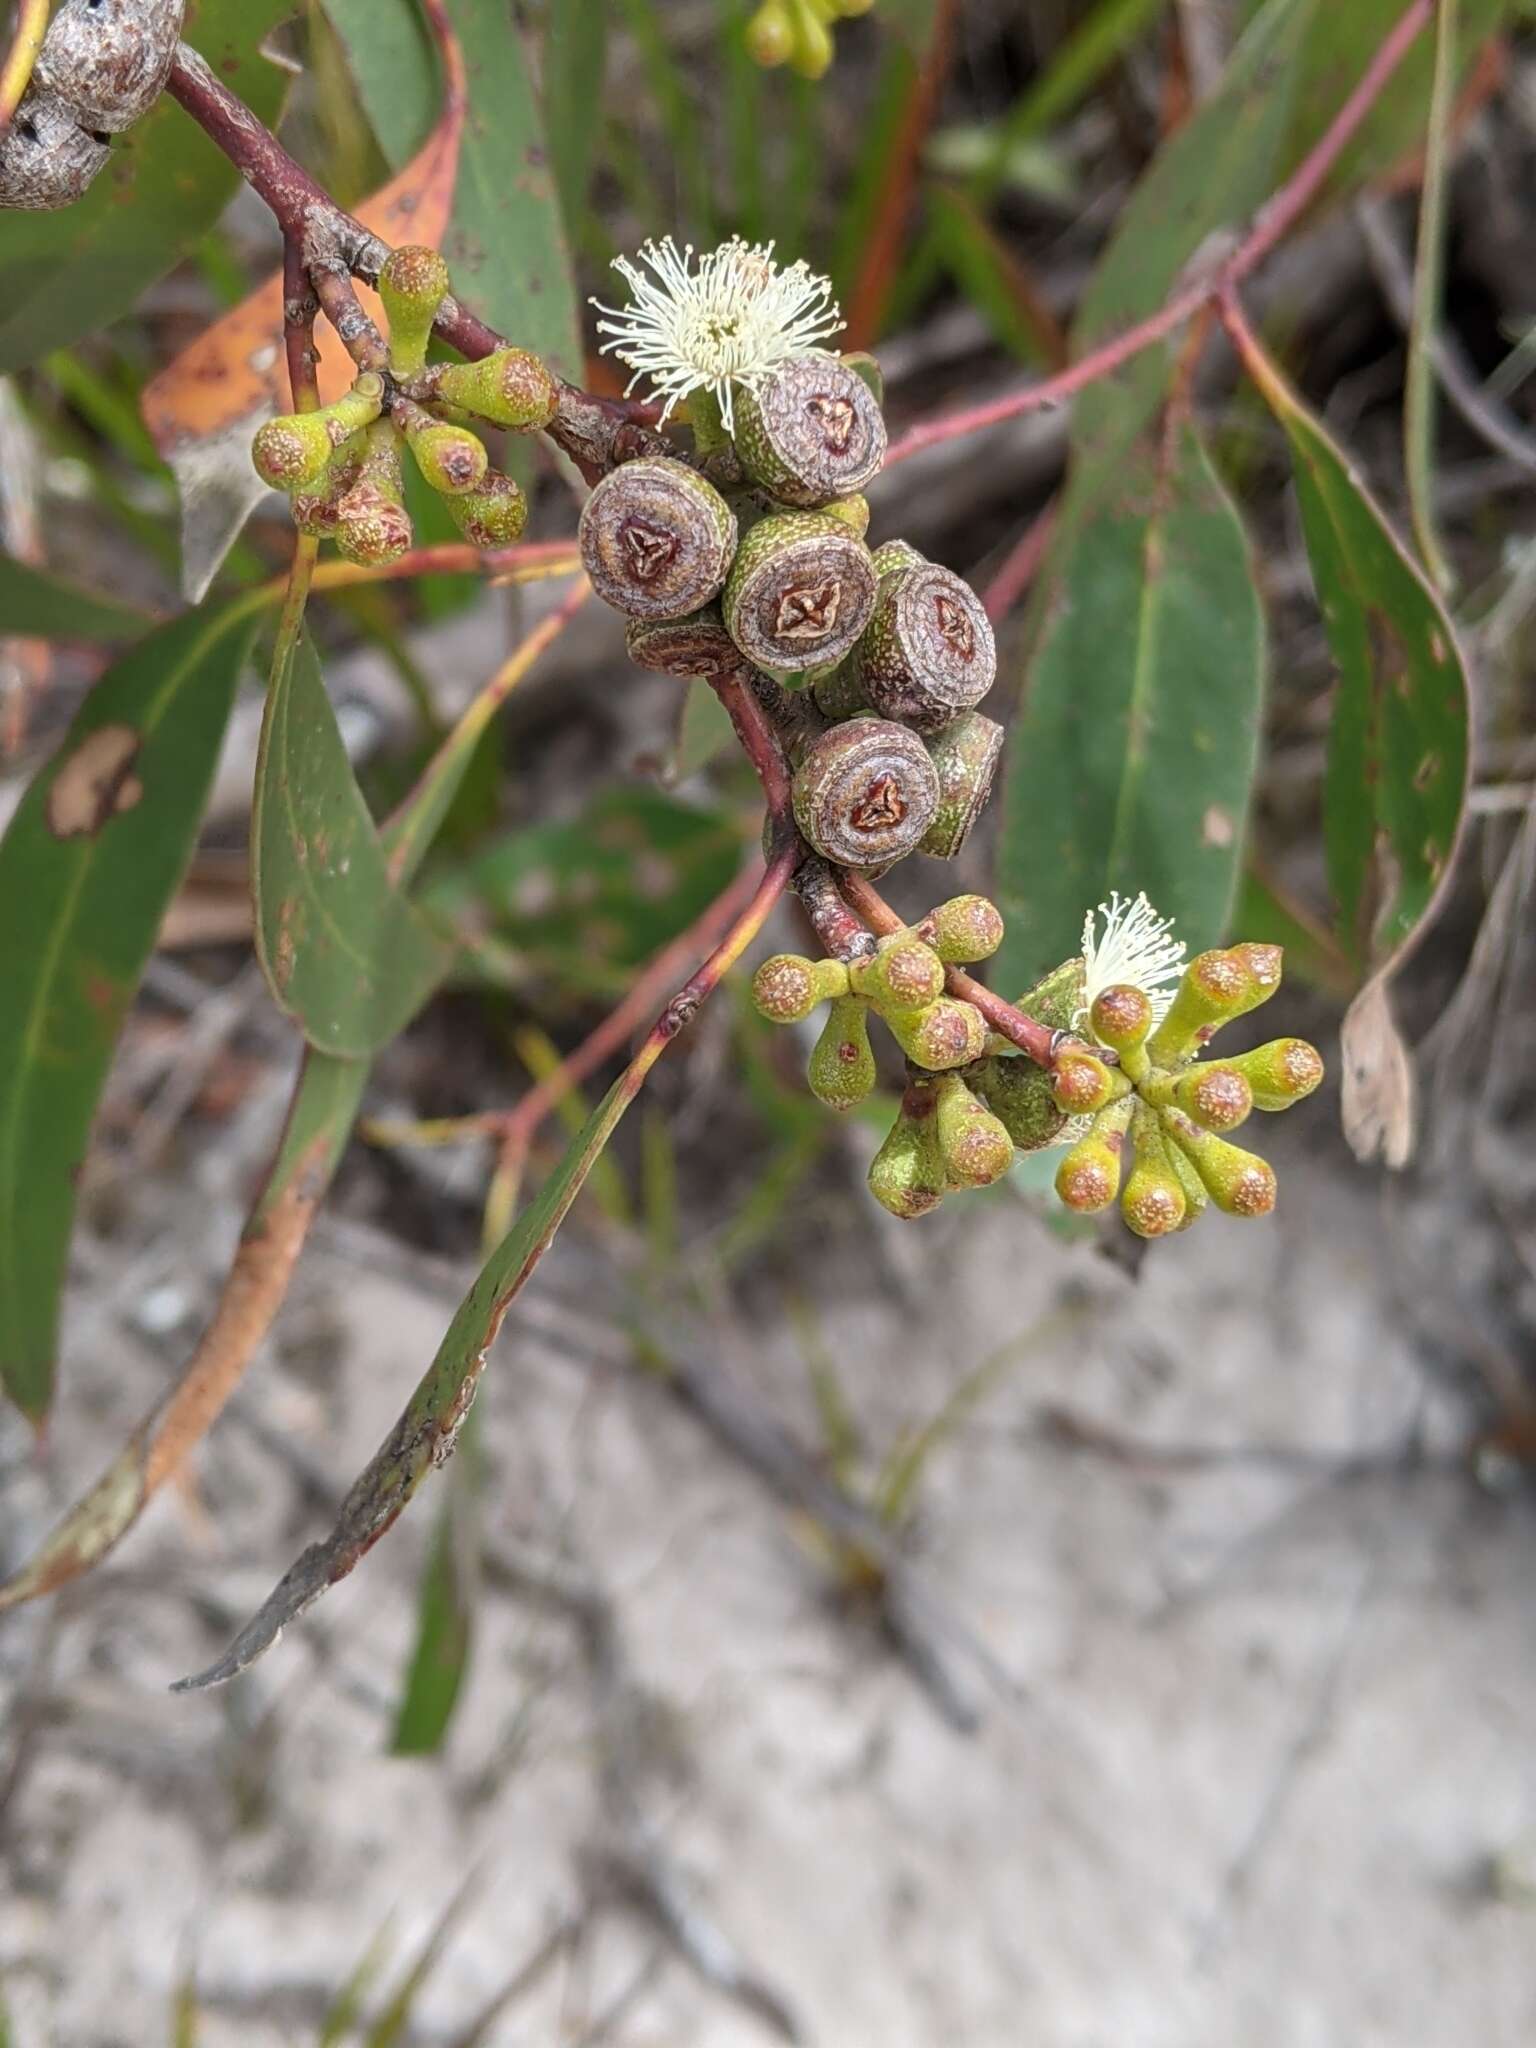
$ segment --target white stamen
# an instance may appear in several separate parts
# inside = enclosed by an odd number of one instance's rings
[[[829,282],[800,261],[782,270],[772,259],[773,244],[749,245],[739,236],[696,259],[692,244],[680,250],[671,237],[645,243],[638,254],[653,276],[622,256],[613,263],[631,288],[632,302],[621,310],[590,301],[607,318],[597,323],[597,333],[610,335],[601,352],[614,353],[634,371],[625,395],[646,378],[653,397],[664,398],[663,420],[694,390],[708,390],[715,396],[727,431],[734,431],[733,391],[738,384],[754,388],[778,365],[795,356],[829,353],[818,345],[844,325]]]
[[[1081,941],[1085,967],[1083,1004],[1078,1020],[1086,1016],[1097,996],[1110,986],[1130,984],[1151,998],[1155,1021],[1162,1021],[1185,966],[1186,945],[1172,936],[1172,920],[1158,915],[1143,892],[1134,899],[1122,898],[1117,892],[1085,917]],[[1097,919],[1105,920],[1102,934],[1097,933]]]

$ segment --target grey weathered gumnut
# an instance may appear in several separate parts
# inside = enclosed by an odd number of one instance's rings
[[[675,620],[706,605],[721,591],[736,551],[737,521],[728,504],[709,482],[679,460],[647,457],[625,463],[600,480],[587,500],[578,525],[583,563],[599,597],[627,616],[651,620]]]
[[[626,630],[626,648],[631,660],[639,667],[679,677],[692,677],[731,672],[745,667],[743,658],[728,635],[718,606],[713,604],[674,620],[631,620]]]
[[[130,127],[146,113],[164,88],[182,29],[185,0],[62,0],[49,26],[33,75],[40,90],[48,92],[73,109],[80,125],[88,131],[115,133]]]
[[[875,607],[876,580],[868,548],[842,521],[818,512],[793,512],[762,519],[742,540],[725,589],[723,608],[727,630],[748,661],[774,671],[793,673],[839,661],[856,643]]]
[[[880,715],[905,722],[921,732],[936,732],[962,712],[972,709],[990,690],[996,677],[996,650],[991,626],[981,602],[964,580],[938,565],[923,563],[881,575],[875,612],[858,646],[855,663],[866,701]]]
[[[793,778],[793,807],[801,834],[815,851],[834,864],[862,870],[882,869],[915,850],[931,825],[939,807],[939,779],[922,741],[906,727],[873,718],[854,718],[818,736],[802,754]]]
[[[83,128],[72,111],[52,95],[33,89],[27,93],[0,141],[0,208],[47,210],[62,208],[82,196],[108,159],[107,144]]]
[[[928,750],[939,778],[940,798],[937,814],[922,842],[921,851],[936,858],[954,858],[960,853],[988,800],[1004,743],[1004,727],[974,710],[961,715],[928,741]]]
[[[814,508],[861,491],[881,469],[888,444],[881,408],[863,379],[834,356],[807,355],[789,360],[736,399],[734,441],[742,464],[750,478],[782,502],[804,508]]]

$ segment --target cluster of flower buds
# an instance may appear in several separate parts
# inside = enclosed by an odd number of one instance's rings
[[[907,1058],[906,1082],[895,1124],[869,1169],[870,1191],[893,1214],[908,1220],[932,1211],[950,1192],[990,1185],[1006,1174],[1016,1155],[1067,1144],[1055,1186],[1067,1208],[1091,1214],[1119,1201],[1125,1223],[1144,1238],[1186,1228],[1210,1203],[1234,1217],[1263,1216],[1275,1205],[1275,1177],[1267,1162],[1227,1141],[1253,1109],[1279,1111],[1310,1094],[1323,1079],[1323,1061],[1305,1040],[1281,1039],[1234,1058],[1201,1063],[1200,1056],[1219,1027],[1266,1002],[1281,982],[1281,949],[1251,943],[1204,954],[1191,963],[1159,1022],[1160,997],[1128,981],[1102,986],[1087,1004],[1089,960],[1079,956],[1061,965],[1020,1000],[1024,1012],[1059,1035],[1052,1065],[1041,1067],[991,1030],[975,1006],[945,993],[945,968],[990,958],[1002,941],[1003,921],[987,899],[970,894],[943,903],[912,927],[881,940],[873,957],[847,962],[777,955],[760,966],[751,989],[757,1011],[775,1023],[798,1023],[826,1001],[829,1017],[810,1057],[808,1076],[813,1094],[833,1109],[850,1110],[872,1093],[877,1076],[868,1031],[869,1012],[879,1015]]]
[[[555,379],[537,356],[509,346],[478,362],[428,365],[426,357],[435,318],[450,286],[447,267],[437,251],[410,245],[394,251],[381,270],[377,288],[388,325],[388,367],[362,372],[345,395],[327,407],[272,419],[258,431],[252,448],[254,465],[265,482],[290,496],[296,523],[303,532],[333,539],[346,559],[367,566],[385,565],[409,551],[413,534],[405,500],[404,463],[407,453],[428,486],[441,496],[460,534],[479,550],[501,548],[517,540],[527,519],[526,498],[513,479],[491,467],[487,449],[471,421],[521,432],[546,426],[558,405]]]
[[[1199,1060],[1218,1030],[1269,1000],[1281,983],[1282,951],[1277,946],[1249,943],[1201,954],[1190,963],[1161,1022],[1146,991],[1127,982],[1102,988],[1089,1007],[1086,1023],[1092,1038],[1118,1061],[1114,1070],[1093,1059],[1107,1083],[1094,1101],[1086,1085],[1072,1109],[1092,1119],[1061,1162],[1055,1184],[1063,1204],[1083,1214],[1105,1209],[1118,1198],[1127,1226],[1143,1237],[1159,1237],[1187,1227],[1211,1204],[1237,1218],[1267,1215],[1276,1203],[1276,1178],[1269,1162],[1227,1140],[1255,1109],[1279,1112],[1312,1093],[1323,1079],[1323,1062],[1313,1046],[1297,1038],[1280,1038],[1234,1058]]]
[[[134,125],[148,110],[164,87],[181,31],[185,0],[61,0],[50,21],[28,88],[0,142],[0,207],[46,211],[70,204],[84,193],[108,159],[108,138]]]
[[[768,67],[788,63],[801,75],[814,80],[824,75],[834,55],[832,25],[839,17],[852,17],[868,12],[875,0],[765,0],[747,25],[748,48],[757,62]]]
[[[832,864],[876,874],[912,852],[958,855],[987,799],[1004,740],[1001,727],[975,710],[996,679],[996,647],[985,610],[968,584],[903,541],[866,545],[869,507],[862,493],[882,467],[887,447],[878,369],[869,358],[801,347],[718,393],[700,373],[686,389],[693,458],[643,453],[617,466],[594,487],[579,522],[582,555],[597,594],[631,620],[628,649],[639,665],[680,675],[763,673],[798,695],[798,720],[785,738],[793,762],[795,819],[808,846]],[[733,244],[705,259],[697,276],[668,244],[646,252],[667,290],[624,265],[641,301],[613,331],[619,350],[642,374],[687,375],[692,366],[673,332],[708,311],[717,326],[730,319],[733,290],[748,305],[760,270],[764,297],[784,286],[814,293],[825,283],[778,272],[766,253]]]

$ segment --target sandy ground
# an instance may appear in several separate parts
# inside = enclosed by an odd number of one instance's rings
[[[316,1247],[265,1367],[200,1459],[196,1488],[162,1499],[132,1541],[56,1620],[30,1611],[0,1624],[0,1680],[41,1724],[6,1816],[0,1963],[17,2048],[136,2048],[168,2040],[175,1985],[195,1971],[206,2048],[313,2042],[326,2001],[385,1923],[396,1974],[467,1873],[471,1893],[403,2041],[448,2044],[552,1934],[549,1964],[480,2038],[514,2048],[607,2040],[629,2048],[751,2048],[774,2037],[764,2012],[708,1983],[613,1878],[626,1814],[684,1891],[681,1916],[718,1976],[742,1972],[819,2048],[1520,2048],[1536,2040],[1536,1675],[1530,1499],[1475,1485],[1450,1458],[1459,1420],[1418,1370],[1390,1309],[1370,1178],[1298,1162],[1275,1227],[1212,1223],[1153,1256],[1137,1284],[1005,1202],[927,1236],[870,1218],[860,1308],[840,1307],[831,1276],[803,1276],[872,1463],[990,1354],[997,1372],[924,1469],[910,1549],[926,1585],[985,1656],[959,1655],[982,1725],[957,1734],[877,1631],[833,1597],[797,1522],[652,1381],[569,1353],[548,1310],[504,1334],[483,1396],[492,1536],[516,1559],[576,1559],[611,1601],[621,1661],[599,1676],[569,1615],[502,1584],[484,1597],[469,1686],[443,1758],[402,1762],[384,1754],[429,1516],[419,1510],[251,1675],[221,1694],[171,1697],[167,1681],[206,1661],[325,1518],[302,1472],[351,1477],[395,1414],[447,1320],[442,1287],[366,1257],[344,1227]],[[70,1383],[46,1476],[10,1442],[0,1536],[13,1558],[116,1441],[170,1369],[177,1311],[192,1315],[239,1220],[226,1170],[205,1161],[72,1325]],[[802,1329],[781,1312],[719,1359],[810,1444],[816,1437]],[[595,1303],[607,1263],[579,1223],[556,1247],[539,1298]],[[1118,1440],[1066,1442],[1048,1417],[1059,1406]]]

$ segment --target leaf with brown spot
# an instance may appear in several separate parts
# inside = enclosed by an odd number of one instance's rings
[[[28,788],[0,844],[0,1262],[0,1383],[35,1422],[47,1413],[53,1385],[60,1302],[74,1208],[75,1182],[116,1038],[164,914],[186,868],[254,622],[222,607],[195,611],[152,633],[111,667],[87,698],[59,749]]]

